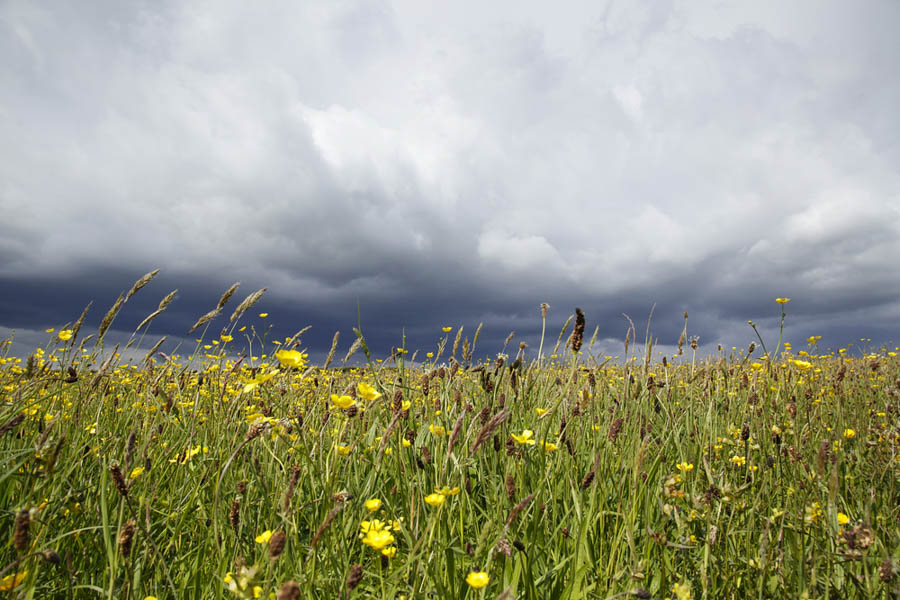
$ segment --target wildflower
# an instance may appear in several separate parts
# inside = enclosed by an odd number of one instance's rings
[[[373,401],[381,397],[381,394],[373,387],[361,381],[358,385],[358,392],[361,397],[368,401]]]
[[[411,401],[407,400],[403,400],[401,403],[401,411],[408,411],[411,407]]]
[[[426,503],[434,507],[438,507],[444,503],[446,499],[446,496],[440,493],[434,493],[426,496],[424,499]]]
[[[370,528],[362,539],[363,543],[375,550],[381,550],[394,542],[395,539],[388,529],[376,529]]]
[[[548,409],[542,408],[535,408],[535,412],[537,413],[539,417],[542,416],[548,412]]]
[[[549,452],[558,450],[558,445],[550,442],[542,441],[541,444],[545,451]]]
[[[355,400],[351,396],[343,395],[339,396],[335,394],[331,394],[331,402],[335,405],[342,409],[347,409],[356,404]]]
[[[306,358],[307,355],[295,350],[279,350],[274,355],[276,359],[280,362],[282,367],[288,368],[292,367],[300,369],[307,365]]]
[[[440,488],[436,487],[435,492],[444,496],[451,496],[459,494],[461,490],[457,487],[450,488],[446,486]]]
[[[432,352],[427,352],[426,354],[426,358],[430,359],[434,357],[434,353]]]
[[[812,363],[808,361],[800,360],[790,360],[791,364],[792,364],[800,370],[806,370],[812,367]]]
[[[268,544],[272,536],[273,532],[272,530],[267,530],[255,537],[255,542],[259,544]]]
[[[776,302],[780,304],[785,304],[789,302],[790,300],[790,298],[776,298]]]
[[[691,596],[691,589],[689,583],[676,583],[673,587],[673,594],[677,600],[690,600]]]
[[[266,318],[268,315],[268,313],[267,313],[263,312],[265,313],[260,313],[259,316],[261,318]]]
[[[432,434],[440,436],[446,434],[446,429],[442,426],[430,424],[429,426],[429,430]]]
[[[349,446],[341,445],[336,445],[336,449],[338,453],[342,455],[346,455],[350,453],[350,448]]]
[[[445,333],[447,333],[451,331],[453,327],[447,326],[444,327],[442,327],[442,331]]]
[[[130,479],[135,479],[142,475],[145,470],[146,469],[142,466],[138,466],[140,467],[135,467],[131,472],[129,476]]]
[[[677,463],[676,468],[679,470],[685,473],[686,473],[694,469],[694,465],[692,463],[682,462],[678,464]]]
[[[847,439],[849,439],[853,438],[856,434],[856,432],[852,429],[848,428],[843,431],[843,437]]]
[[[374,499],[369,499],[365,501],[365,507],[371,512],[375,512],[380,509],[382,505],[382,501],[377,498],[372,498]]]
[[[232,341],[233,337],[229,335],[223,333],[220,337],[221,341],[227,343]]]
[[[475,589],[479,589],[485,587],[490,582],[490,578],[486,572],[480,571],[467,573],[465,580],[468,585]]]
[[[511,436],[517,443],[525,445],[533,445],[537,442],[533,439],[534,431],[525,429],[520,435],[515,434],[511,434]]]
[[[63,341],[67,341],[71,339],[73,335],[73,331],[71,330],[62,330],[58,332],[58,338]]]
[[[381,550],[381,554],[389,558],[393,558],[396,554],[397,550],[396,546],[390,546]]]
[[[820,505],[817,501],[805,508],[804,521],[808,524],[813,524],[817,523],[819,518],[823,513]]]
[[[847,524],[848,522],[849,524],[850,519],[846,514],[839,512],[837,514],[837,520],[838,524],[842,526]]]
[[[746,463],[746,458],[743,456],[741,456],[736,455],[731,458],[731,462],[736,466],[744,466]]]
[[[0,591],[10,591],[22,584],[28,574],[27,570],[8,575],[0,579]]]

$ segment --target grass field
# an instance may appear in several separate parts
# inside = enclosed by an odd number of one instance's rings
[[[618,361],[593,356],[579,316],[541,345],[542,360],[516,361],[519,345],[477,349],[494,357],[475,362],[477,333],[470,342],[458,329],[435,327],[436,347],[413,356],[402,349],[380,362],[370,355],[361,332],[322,365],[308,365],[300,337],[265,340],[265,322],[252,309],[261,292],[240,304],[228,320],[220,314],[234,289],[198,324],[196,346],[176,356],[157,355],[124,363],[103,339],[131,289],[106,315],[96,337],[83,338],[80,321],[48,332],[46,345],[29,357],[0,359],[0,528],[2,535],[0,597],[19,598],[611,598],[896,598],[900,592],[900,428],[900,363],[892,347],[863,352],[820,353],[813,336],[801,350],[777,342],[699,358],[685,335],[681,355],[661,358],[644,332],[631,331]]]

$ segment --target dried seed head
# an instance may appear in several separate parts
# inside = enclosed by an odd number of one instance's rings
[[[242,495],[246,493],[246,481],[242,480],[236,484],[236,489],[238,493]]]
[[[573,352],[576,353],[581,349],[585,327],[585,316],[583,312],[580,308],[575,308],[575,324],[572,335],[571,347]]]
[[[232,502],[229,514],[229,520],[231,524],[233,530],[237,533],[239,527],[240,521],[240,499],[237,498]]]
[[[132,287],[126,295],[123,301],[127,301],[129,299],[141,289],[149,283],[160,271],[160,268],[146,274],[140,278],[134,283]]]
[[[109,468],[114,484],[116,488],[122,497],[128,497],[128,488],[120,468],[118,464],[112,464]]]
[[[742,426],[741,433],[741,438],[745,443],[749,439],[750,435],[750,429],[749,422],[745,422]]]
[[[339,504],[330,510],[323,522],[317,530],[311,542],[311,547],[314,548],[317,544],[336,516],[345,505],[343,504]]]
[[[119,534],[118,542],[120,551],[123,556],[127,557],[130,553],[132,546],[135,530],[136,521],[132,520],[128,520],[122,527]]]
[[[266,291],[268,288],[263,288],[247,296],[234,311],[230,318],[230,322],[233,322],[245,312],[258,302]]]
[[[271,535],[269,542],[269,552],[271,560],[276,560],[283,554],[287,537],[283,531],[276,531]]]
[[[104,317],[98,329],[97,338],[98,342],[102,339],[114,320],[124,302],[124,296],[120,295],[117,300]]]
[[[240,282],[236,282],[227,290],[223,294],[218,301],[216,311],[221,310],[227,303],[236,291],[240,285]]]
[[[505,481],[505,487],[507,496],[510,501],[515,497],[515,483],[514,479],[512,475],[507,475]]]
[[[62,560],[60,556],[55,550],[51,549],[47,549],[41,552],[42,559],[52,564],[57,565],[61,564]]]
[[[507,528],[516,518],[528,505],[533,499],[535,495],[532,493],[526,497],[516,505],[510,513],[506,521]]]
[[[250,427],[246,435],[246,440],[251,440],[256,438],[260,436],[265,430],[268,425],[267,422],[261,422],[257,423]]]
[[[298,584],[293,581],[289,581],[282,584],[277,596],[277,600],[299,600],[301,594],[301,590]]]
[[[879,568],[879,575],[881,580],[886,583],[890,583],[893,580],[896,573],[896,569],[891,559],[886,557],[881,564]]]
[[[16,550],[21,553],[28,550],[30,538],[29,532],[30,522],[30,511],[27,509],[22,509],[17,513],[14,525],[13,544]]]
[[[590,486],[596,476],[596,472],[592,470],[587,473],[583,479],[581,483],[581,488],[586,489]]]
[[[621,417],[614,420],[610,426],[608,433],[608,439],[611,443],[615,443],[621,431],[622,427],[624,423],[624,418]]]
[[[351,566],[351,567],[346,580],[346,584],[348,592],[353,591],[357,586],[361,580],[363,575],[363,568],[360,564],[355,564]]]
[[[546,319],[548,308],[549,310],[549,304],[547,303],[541,303],[540,307],[542,319]]]

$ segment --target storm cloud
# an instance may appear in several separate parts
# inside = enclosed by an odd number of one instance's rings
[[[754,338],[746,320],[755,319],[769,336],[778,329],[777,296],[790,296],[788,334],[795,343],[812,334],[837,347],[868,337],[879,343],[895,338],[900,322],[900,77],[898,73],[900,6],[895,2],[571,2],[552,7],[543,2],[447,3],[331,0],[319,2],[94,2],[71,4],[7,1],[0,9],[0,327],[34,332],[72,320],[94,298],[93,323],[134,279],[157,266],[163,273],[128,305],[115,326],[129,332],[174,287],[180,296],[154,330],[180,336],[237,279],[243,294],[267,286],[262,306],[283,336],[310,323],[309,345],[319,352],[339,329],[347,346],[359,309],[368,335],[382,355],[406,333],[412,347],[433,346],[442,325],[485,326],[484,352],[497,352],[510,329],[536,347],[541,302],[550,302],[553,336],[576,305],[582,307],[608,347],[625,335],[624,312],[643,324],[655,304],[653,329],[667,345],[677,341],[685,309],[702,344],[741,345]]]

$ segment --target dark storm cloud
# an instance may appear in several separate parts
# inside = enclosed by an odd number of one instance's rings
[[[778,335],[776,296],[790,296],[788,332],[795,342],[814,334],[837,346],[864,336],[883,341],[897,336],[900,287],[900,149],[896,144],[900,84],[893,58],[900,53],[900,8],[893,2],[700,4],[689,2],[577,3],[553,13],[542,3],[460,3],[426,10],[416,2],[349,2],[334,3],[95,3],[75,9],[28,2],[5,2],[0,13],[0,238],[0,326],[36,331],[74,319],[91,298],[94,322],[137,276],[160,266],[161,276],[127,305],[115,327],[128,331],[172,288],[182,291],[154,331],[181,336],[234,280],[244,282],[238,296],[267,286],[263,303],[281,336],[311,324],[309,347],[326,349],[336,329],[346,349],[359,305],[365,331],[382,354],[398,343],[404,328],[413,347],[433,346],[443,325],[485,326],[479,349],[498,352],[511,329],[535,348],[540,331],[539,303],[550,302],[552,340],[576,304],[609,348],[624,337],[627,312],[641,331],[654,303],[653,329],[664,345],[676,343],[685,309],[702,344],[742,345],[754,338],[745,321],[753,318],[767,335]]]

